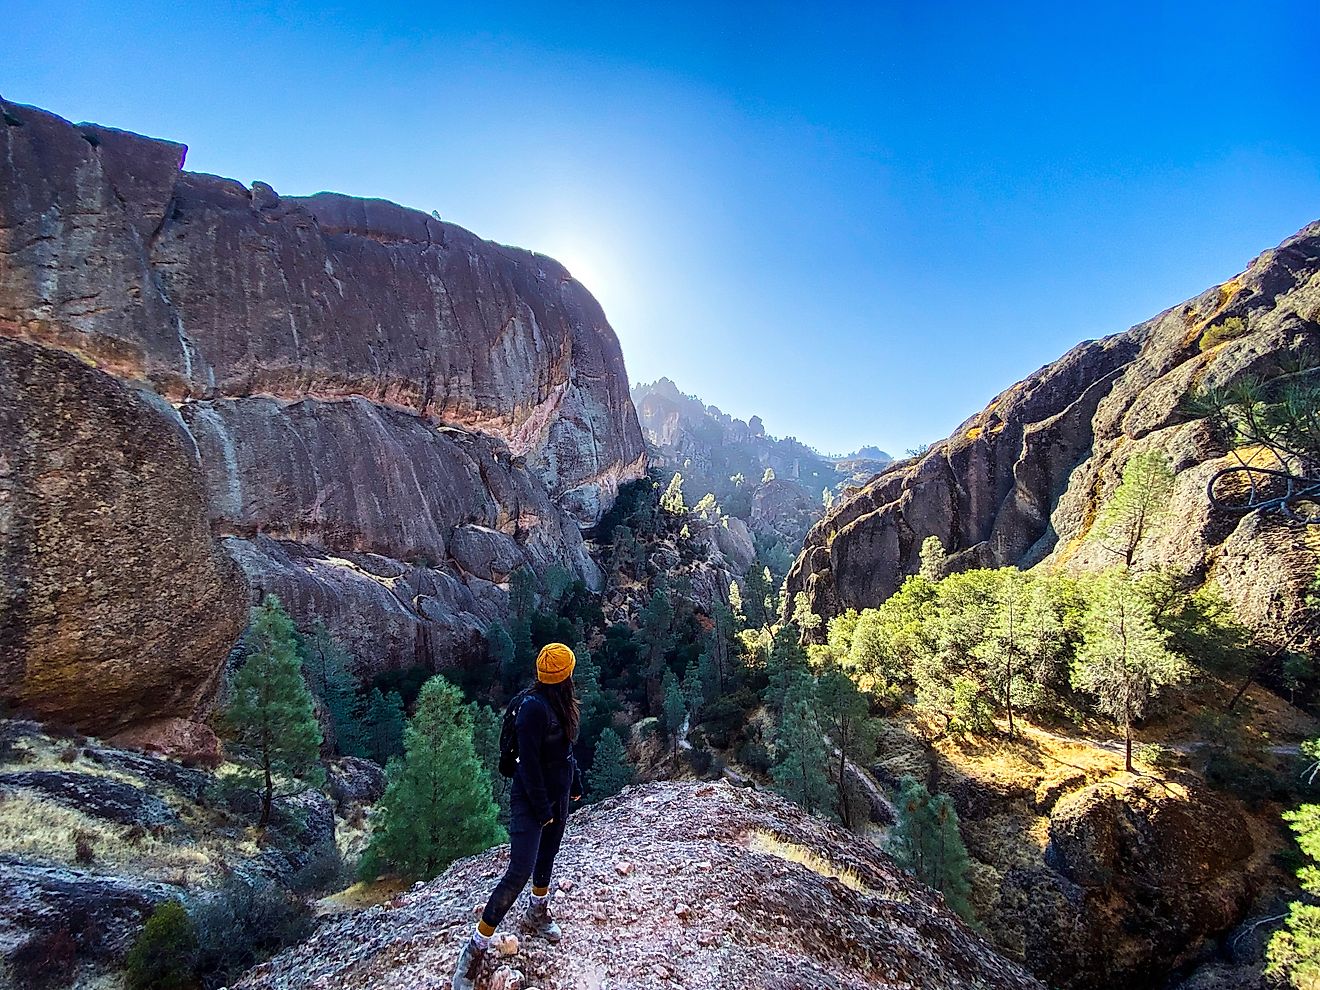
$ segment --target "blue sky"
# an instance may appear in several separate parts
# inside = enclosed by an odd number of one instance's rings
[[[621,339],[632,380],[666,376],[725,410],[831,452],[875,443],[894,452],[942,437],[997,392],[1083,339],[1123,329],[1237,272],[1255,255],[1320,216],[1320,4],[1308,2],[1085,5],[910,2],[899,4],[530,4],[68,3],[5,0],[0,95],[62,114],[189,143],[188,167],[300,194],[326,189],[387,198],[440,214],[487,237],[556,255],[599,297]]]

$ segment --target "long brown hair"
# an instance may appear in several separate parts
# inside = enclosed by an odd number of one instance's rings
[[[570,743],[577,741],[580,724],[580,705],[576,694],[572,676],[553,684],[536,681],[533,686],[533,690],[541,695],[551,707],[564,730]]]

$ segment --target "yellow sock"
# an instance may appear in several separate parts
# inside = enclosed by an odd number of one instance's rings
[[[496,930],[494,926],[488,925],[484,920],[480,920],[477,929],[481,936],[488,939],[493,936]]]
[[[534,885],[532,888],[532,895],[539,898],[547,897],[549,893],[549,886],[539,887]]]

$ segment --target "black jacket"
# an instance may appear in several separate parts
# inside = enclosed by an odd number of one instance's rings
[[[553,808],[567,797],[582,794],[581,778],[573,752],[572,743],[546,700],[532,691],[519,707],[515,721],[518,741],[518,760],[514,786],[521,786],[539,824],[553,817]]]

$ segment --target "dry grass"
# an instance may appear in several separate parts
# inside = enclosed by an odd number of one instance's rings
[[[324,916],[361,910],[389,902],[409,889],[410,883],[404,879],[386,877],[370,882],[357,882],[343,890],[316,901],[314,906],[317,914]]]
[[[746,835],[744,843],[750,851],[771,856],[801,865],[821,876],[837,879],[849,888],[861,892],[872,892],[870,888],[855,871],[834,863],[809,847],[784,840],[774,834],[760,830],[753,830]]]
[[[0,800],[0,849],[22,857],[71,865],[78,863],[77,845],[80,835],[90,846],[93,856],[91,866],[162,882],[192,886],[212,882],[220,876],[217,851],[210,843],[173,842],[135,827],[108,822],[54,802],[19,792]],[[258,853],[254,845],[248,854]]]

